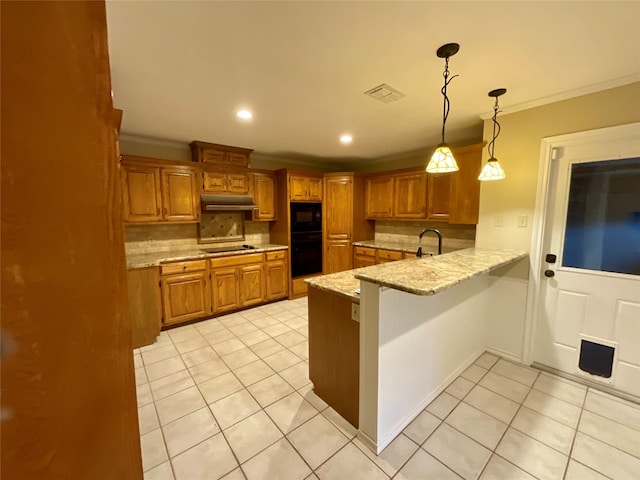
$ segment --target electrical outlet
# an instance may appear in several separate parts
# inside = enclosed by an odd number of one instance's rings
[[[154,242],[153,237],[148,237],[148,245],[151,246],[152,246]]]
[[[360,305],[355,303],[352,303],[351,316],[352,320],[359,322],[360,320]]]
[[[528,227],[527,226],[527,216],[525,215],[521,215],[517,217],[517,227],[522,228]]]
[[[494,226],[497,227],[502,227],[503,225],[503,217],[500,215],[494,217]]]

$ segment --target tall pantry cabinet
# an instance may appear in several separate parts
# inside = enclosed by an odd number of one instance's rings
[[[374,222],[365,219],[365,192],[366,186],[364,177],[353,173],[329,173],[324,176],[323,227],[323,273],[327,274],[353,269],[352,242],[374,239]]]

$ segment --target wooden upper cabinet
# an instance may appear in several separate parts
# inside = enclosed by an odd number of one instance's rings
[[[393,208],[394,177],[390,175],[388,176],[373,176],[366,179],[366,214],[367,218],[376,219],[387,219],[392,218]]]
[[[167,221],[197,221],[200,217],[199,190],[198,191],[197,173],[195,170],[185,167],[176,167],[172,168],[162,168],[162,189],[163,219]]]
[[[235,173],[226,173],[220,170],[205,169],[203,173],[203,191],[207,193],[238,194],[247,194],[249,191],[249,178],[247,174],[239,172]]]
[[[447,221],[449,217],[450,191],[451,179],[451,174],[440,174],[442,175],[427,174],[428,184],[427,192],[428,194],[427,205],[427,219],[435,221]]]
[[[326,176],[324,180],[325,184],[325,190],[324,215],[325,223],[324,230],[326,239],[350,239],[352,235],[353,225],[352,226],[353,210],[353,176],[343,175],[345,176]]]
[[[123,156],[121,166],[123,213],[124,221],[130,223],[189,222],[196,222],[200,219],[199,169],[184,162],[175,162],[141,157]]]
[[[394,218],[403,219],[426,219],[427,185],[426,172],[415,173],[396,175],[394,179],[395,183],[394,190],[393,214]]]
[[[193,161],[213,166],[224,168],[229,167],[234,168],[247,168],[249,164],[249,159],[250,155],[253,150],[244,148],[230,146],[197,141],[193,141],[190,145],[192,152],[192,157]]]
[[[290,201],[322,201],[322,177],[313,177],[298,175],[289,175],[289,197]]]
[[[123,206],[124,211],[123,216],[124,221],[132,223],[157,222],[162,220],[162,203],[160,177],[160,170],[156,167],[137,164],[123,164],[121,167],[121,186]]]
[[[253,220],[271,221],[276,219],[275,192],[275,177],[272,173],[258,172],[251,172],[252,184],[251,182],[252,189],[251,190],[254,201],[259,208],[253,211]]]
[[[484,144],[482,143],[452,150],[459,167],[459,171],[451,174],[451,179],[449,213],[449,223],[454,224],[477,224],[479,216],[480,182],[477,177],[480,173],[482,166],[482,151]]]
[[[313,201],[322,201],[323,197],[323,185],[322,178],[312,177],[308,177],[308,200]]]

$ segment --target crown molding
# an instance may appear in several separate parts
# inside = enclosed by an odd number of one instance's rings
[[[636,73],[631,75],[604,82],[599,83],[576,89],[570,90],[554,95],[506,107],[501,107],[500,111],[502,115],[509,114],[570,99],[577,97],[591,94],[610,89],[619,87],[640,81],[640,73]],[[493,115],[493,110],[480,114],[480,118],[484,120],[491,119]]]

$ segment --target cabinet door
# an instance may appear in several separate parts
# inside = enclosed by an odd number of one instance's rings
[[[226,151],[218,150],[210,148],[202,148],[201,154],[202,162],[206,163],[215,164],[222,166],[226,164]]]
[[[249,161],[249,155],[247,154],[235,152],[228,152],[226,158],[227,164],[231,167],[248,167]]]
[[[427,217],[429,220],[440,221],[447,221],[449,216],[449,206],[451,175],[447,174],[437,175],[430,174],[427,176],[428,180],[428,203],[427,201],[428,208]]]
[[[480,173],[482,165],[482,144],[472,146],[454,150],[454,155],[459,166],[459,171],[451,174],[450,204],[449,223],[456,224],[477,224],[479,215],[480,182],[477,177]]]
[[[288,283],[286,263],[285,261],[280,260],[276,261],[266,262],[266,300],[270,301],[281,298],[286,298],[288,294]]]
[[[303,201],[308,199],[308,195],[307,191],[308,187],[308,178],[299,176],[290,176],[289,181],[289,192],[290,200],[295,201]]]
[[[213,313],[216,313],[233,310],[239,308],[239,279],[236,267],[223,268],[212,270],[211,275],[212,280],[211,283],[213,303]]]
[[[308,181],[307,199],[313,201],[322,201],[323,195],[322,196],[323,185],[322,178],[311,177],[307,179]]]
[[[346,240],[327,240],[325,243],[324,268],[323,274],[329,274],[352,269],[352,249],[350,241]]]
[[[162,172],[163,186],[162,190],[163,208],[163,219],[167,221],[177,221],[181,222],[198,221],[200,216],[199,194],[197,180],[197,171],[186,168],[182,169],[178,168],[163,168]]]
[[[226,175],[226,189],[229,193],[240,194],[247,194],[249,190],[249,182],[248,175],[244,174],[236,173],[231,173]]]
[[[201,272],[181,275],[166,276],[161,280],[164,315],[164,324],[170,324],[178,323],[197,318],[205,317],[210,314],[210,292],[208,275],[206,271]]]
[[[376,262],[375,258],[368,257],[362,256],[355,256],[354,259],[354,268],[359,268],[363,267],[372,266],[376,264]]]
[[[380,219],[392,217],[393,191],[394,185],[392,176],[376,176],[367,178],[366,187],[366,212],[367,218]]]
[[[395,183],[394,210],[393,214],[394,218],[403,219],[421,219],[426,218],[427,186],[427,182],[426,173],[414,173],[395,176]]]
[[[203,175],[203,191],[209,193],[226,193],[226,176],[223,172],[209,171],[204,170]]]
[[[162,220],[161,203],[160,169],[156,167],[137,165],[123,165],[121,166],[122,186],[123,218],[125,222],[137,223],[148,222],[156,222]]]
[[[254,211],[253,220],[276,220],[275,197],[275,177],[271,175],[259,173],[255,173],[253,176],[253,184],[254,202],[258,205],[258,210]]]
[[[240,281],[240,303],[242,307],[256,304],[264,302],[264,272],[263,265],[261,262],[260,264],[250,265],[239,267]]]
[[[352,234],[353,200],[353,179],[349,176],[342,177],[325,177],[325,195],[324,210],[325,226],[324,230],[326,239],[350,239]]]

